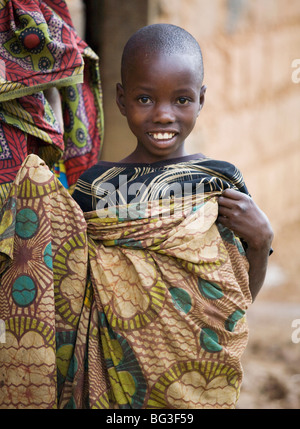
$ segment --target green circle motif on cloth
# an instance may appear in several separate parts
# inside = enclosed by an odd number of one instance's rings
[[[200,291],[203,296],[207,298],[212,300],[216,300],[222,298],[224,295],[221,288],[218,284],[211,282],[206,281],[200,278],[198,278],[198,286]]]
[[[77,148],[83,148],[87,145],[88,139],[88,131],[84,122],[83,118],[81,118],[80,113],[81,105],[83,97],[82,93],[78,93],[78,88],[74,86],[69,86],[62,88],[61,92],[65,95],[66,106],[65,131],[65,136],[66,140],[71,139]]]
[[[46,265],[49,269],[51,269],[53,268],[52,257],[52,248],[51,241],[50,244],[49,242],[45,248],[43,255],[44,261]]]
[[[111,328],[107,326],[107,321],[104,314],[100,313],[100,322],[103,327],[101,329],[102,333],[101,335],[104,354],[105,359],[113,394],[118,405],[122,409],[130,408],[137,409],[141,408],[143,404],[147,388],[147,384],[137,359],[127,340],[119,334],[113,332]]]
[[[211,329],[209,328],[202,328],[200,335],[200,343],[201,347],[205,349],[208,352],[213,353],[220,352],[223,348],[219,343],[219,339],[217,333]]]
[[[245,254],[245,251],[242,244],[240,240],[233,232],[233,231],[219,223],[217,225],[221,238],[225,241],[237,247],[237,248],[241,254]]]
[[[56,332],[56,353],[57,375],[57,385],[59,398],[59,402],[63,404],[63,408],[76,408],[76,403],[75,399],[71,396],[71,392],[63,389],[65,382],[71,383],[73,381],[79,366],[78,363],[78,357],[83,358],[82,354],[78,351],[78,346],[75,352],[75,347],[78,333],[76,330],[72,331],[66,331],[60,331]]]
[[[58,348],[56,353],[57,365],[58,370],[59,370],[63,377],[67,377],[68,375],[68,379],[73,380],[75,374],[78,368],[78,364],[76,356],[74,354],[74,348],[73,344],[64,344]]]
[[[185,289],[172,287],[169,290],[173,300],[175,307],[187,314],[190,310],[192,306],[192,301],[190,295],[184,290]]]
[[[225,323],[225,327],[227,331],[233,332],[235,328],[238,321],[244,317],[245,313],[245,311],[239,309],[235,311],[234,311],[227,319]]]
[[[37,231],[39,227],[39,220],[37,214],[32,209],[28,208],[24,208],[17,213],[16,220],[16,232],[19,237],[23,239],[28,239],[32,237]]]
[[[25,307],[29,306],[35,300],[37,292],[35,283],[32,278],[26,275],[22,275],[17,278],[14,283],[12,289],[12,296],[14,301],[18,306]]]

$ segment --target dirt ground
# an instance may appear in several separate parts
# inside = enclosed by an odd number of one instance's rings
[[[270,258],[269,269],[265,284],[259,296],[248,311],[248,320],[250,332],[248,346],[243,356],[244,380],[237,408],[244,409],[300,409],[300,329],[297,336],[296,327],[291,324],[295,323],[300,328],[300,251],[298,247],[300,239],[300,223],[289,230],[283,232],[274,244],[274,253]]]
[[[248,409],[300,409],[300,342],[295,344],[292,340],[293,329],[291,325],[293,319],[300,319],[300,304],[284,303],[269,303],[262,301],[255,303],[248,315],[250,334],[248,346],[243,357],[244,379],[237,408]]]

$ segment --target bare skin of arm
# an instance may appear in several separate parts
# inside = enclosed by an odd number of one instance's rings
[[[246,256],[249,262],[249,286],[253,301],[254,301],[264,282],[269,258],[269,253],[274,235],[272,228],[268,219],[264,212],[256,205],[252,198],[238,191],[231,189],[226,189],[219,198],[219,211],[218,222],[232,230],[236,235],[244,240],[247,244]]]

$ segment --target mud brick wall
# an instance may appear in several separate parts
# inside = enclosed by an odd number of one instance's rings
[[[152,3],[151,18],[152,22],[170,22],[183,27],[192,33],[199,42],[203,51],[205,67],[205,83],[207,87],[206,104],[201,114],[195,131],[189,140],[189,150],[194,151],[202,151],[208,156],[231,161],[241,168],[251,193],[255,199],[271,218],[277,232],[283,224],[300,221],[300,83],[293,81],[292,74],[298,72],[292,66],[293,60],[300,58],[300,2],[296,0],[287,1],[281,0],[215,0],[211,1],[201,0],[159,0]]]

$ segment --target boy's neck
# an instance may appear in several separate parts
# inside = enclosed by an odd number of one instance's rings
[[[189,154],[184,148],[184,147],[179,148],[179,150],[170,153],[166,155],[159,156],[148,152],[138,146],[137,146],[135,150],[129,155],[120,161],[118,162],[129,163],[134,163],[149,164],[161,161],[188,156]]]

